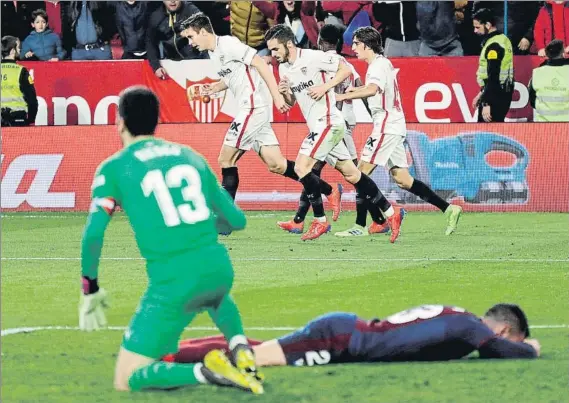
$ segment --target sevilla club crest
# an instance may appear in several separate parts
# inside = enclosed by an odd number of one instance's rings
[[[189,104],[190,107],[196,119],[202,123],[209,123],[213,122],[221,110],[226,96],[226,90],[210,95],[202,95],[205,87],[219,81],[207,77],[197,82],[193,82],[186,79],[186,92]]]

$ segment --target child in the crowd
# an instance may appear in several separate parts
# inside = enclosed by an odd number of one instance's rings
[[[65,51],[63,50],[61,40],[58,35],[48,28],[48,17],[46,11],[42,9],[38,9],[32,13],[32,22],[31,24],[34,29],[24,40],[21,47],[22,60],[30,60],[55,61],[62,60],[65,55]]]

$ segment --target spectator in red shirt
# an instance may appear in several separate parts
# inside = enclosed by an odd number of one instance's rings
[[[48,16],[50,29],[61,38],[62,34],[61,3],[59,0],[49,0],[45,2],[45,10]]]
[[[546,57],[545,47],[555,38],[563,41],[566,56],[569,52],[569,2],[565,1],[547,1],[540,10],[538,16],[534,29],[534,36],[539,56]]]

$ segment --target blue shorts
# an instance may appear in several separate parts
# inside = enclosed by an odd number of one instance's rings
[[[279,344],[283,350],[288,365],[299,366],[311,366],[338,363],[353,362],[354,360],[348,349],[351,337],[356,325],[357,316],[353,314],[341,313],[330,313],[319,317],[308,323],[305,327],[278,339]]]

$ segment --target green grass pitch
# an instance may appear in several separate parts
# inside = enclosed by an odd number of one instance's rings
[[[118,329],[85,334],[75,330],[40,330],[26,333],[4,334],[5,330],[24,327],[77,326],[77,310],[80,282],[80,239],[86,216],[78,214],[59,214],[31,217],[23,213],[2,216],[1,324],[2,402],[139,402],[415,402],[568,402],[568,250],[569,232],[566,214],[464,214],[456,235],[444,237],[445,217],[434,213],[409,213],[403,223],[401,239],[392,246],[385,235],[353,239],[340,239],[329,234],[314,242],[302,243],[298,236],[280,232],[274,221],[291,217],[288,212],[250,213],[247,230],[223,239],[233,257],[236,274],[234,292],[247,329],[250,337],[268,339],[286,333],[274,327],[296,328],[315,316],[330,311],[352,311],[364,317],[382,316],[423,303],[454,304],[479,314],[496,302],[517,302],[524,308],[533,327],[531,334],[542,342],[542,358],[534,361],[494,361],[460,360],[455,362],[333,365],[314,368],[265,368],[267,380],[264,396],[254,396],[237,390],[207,386],[193,387],[171,392],[147,392],[123,395],[112,390],[114,362],[122,334]],[[100,280],[112,298],[108,317],[111,326],[126,326],[146,283],[145,273],[127,219],[119,214],[112,222],[105,239]],[[346,212],[332,230],[343,230],[353,222],[354,215]],[[191,325],[202,328],[213,326],[204,314]],[[214,330],[187,330],[186,337],[214,334]]]

